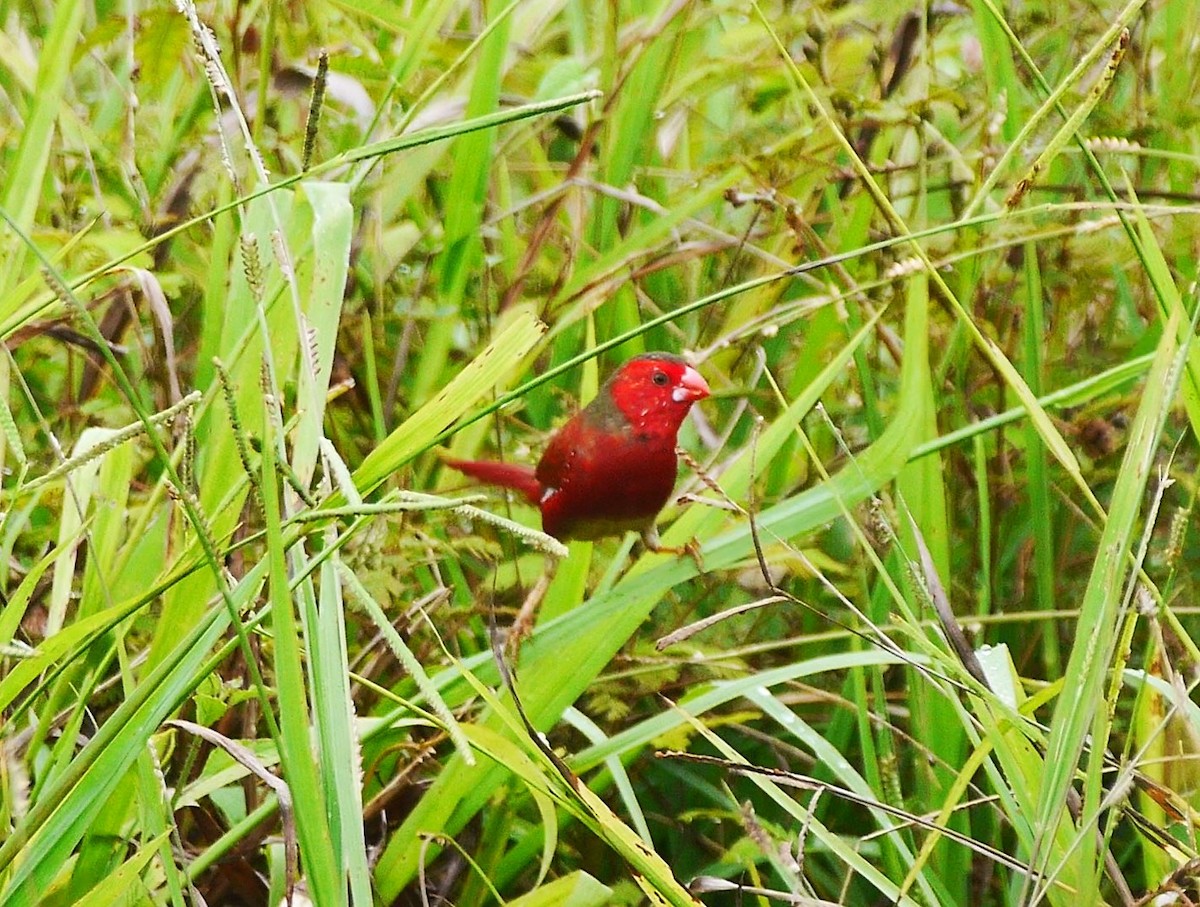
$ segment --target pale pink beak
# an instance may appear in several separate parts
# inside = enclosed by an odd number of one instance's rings
[[[672,397],[675,402],[694,402],[709,396],[711,392],[705,379],[694,368],[687,366],[679,382],[672,392]]]

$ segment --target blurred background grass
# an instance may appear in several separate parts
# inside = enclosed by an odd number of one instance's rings
[[[0,903],[276,903],[297,891],[317,903],[565,903],[1128,904],[1195,891],[1197,750],[1194,496],[1200,365],[1194,358],[1200,20],[1197,0],[1104,4],[654,3],[529,2],[113,4],[70,1],[0,5],[1,398]],[[439,466],[437,448],[534,463],[548,436],[621,360],[647,349],[687,354],[714,388],[680,435],[693,460],[661,521],[667,544],[700,541],[705,564],[643,554],[631,539],[572,544],[565,560],[547,554],[533,509],[469,487]],[[516,714],[491,644],[533,597],[541,600],[534,634],[505,648],[529,727]]]

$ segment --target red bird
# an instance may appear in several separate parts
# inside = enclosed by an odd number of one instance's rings
[[[677,469],[676,444],[678,429],[693,403],[711,394],[705,379],[679,356],[653,352],[628,360],[606,381],[593,401],[561,427],[551,440],[536,467],[490,461],[445,460],[449,466],[480,481],[514,489],[540,508],[544,532],[560,539],[590,540],[631,530],[640,532],[650,550],[660,550],[653,521],[668,501],[675,484]]]

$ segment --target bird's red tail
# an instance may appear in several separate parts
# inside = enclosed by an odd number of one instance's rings
[[[483,483],[510,488],[519,492],[534,505],[539,505],[545,489],[536,478],[534,470],[530,466],[491,461],[467,461],[445,458],[444,462],[452,468]]]

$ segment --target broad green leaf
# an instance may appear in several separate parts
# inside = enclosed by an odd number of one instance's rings
[[[576,871],[539,887],[527,894],[507,902],[508,907],[603,907],[611,902],[613,890],[585,872]]]
[[[1086,737],[1092,736],[1089,781],[1099,783],[1102,766],[1097,755],[1106,751],[1108,709],[1104,693],[1139,515],[1163,423],[1170,410],[1189,349],[1191,331],[1179,345],[1179,312],[1175,311],[1167,321],[1131,430],[1092,570],[1081,604],[1075,637],[1061,693],[1055,705],[1043,777],[1036,810],[1037,832],[1044,842],[1033,863],[1039,869],[1046,869],[1058,855],[1046,840],[1057,832],[1066,810],[1066,789],[1073,782]],[[1079,890],[1094,891],[1094,835],[1083,834],[1080,845],[1083,872],[1093,874],[1078,881]],[[1087,829],[1100,805],[1095,796],[1086,796],[1080,823]]]
[[[505,380],[515,362],[519,362],[541,337],[545,328],[532,314],[524,313],[513,320],[501,334],[446,385],[372,451],[354,473],[355,484],[363,495],[367,495],[387,477],[434,443],[439,436],[481,399],[492,393],[497,384]]]

